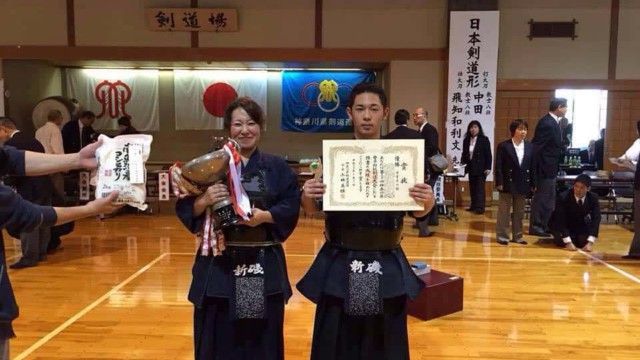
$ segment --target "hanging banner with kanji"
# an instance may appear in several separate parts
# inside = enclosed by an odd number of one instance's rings
[[[469,122],[475,119],[481,123],[484,133],[489,139],[492,145],[494,144],[495,112],[495,99],[497,72],[499,32],[499,11],[462,11],[450,13],[450,31],[448,85],[448,97],[446,131],[446,153],[456,162],[460,162],[463,141]],[[492,175],[487,179],[492,181]]]

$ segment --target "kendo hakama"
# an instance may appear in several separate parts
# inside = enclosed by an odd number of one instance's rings
[[[195,359],[244,360],[255,359],[284,360],[284,341],[283,336],[284,306],[292,294],[287,272],[285,257],[281,244],[293,231],[297,223],[300,205],[300,193],[295,174],[282,158],[260,153],[257,149],[242,170],[242,184],[255,207],[271,211],[275,224],[262,224],[254,228],[242,225],[225,228],[226,249],[221,256],[203,256],[199,252],[196,256],[192,271],[193,278],[188,297],[195,307],[194,316]],[[192,213],[195,196],[179,200],[176,206],[177,215],[189,230],[195,233],[203,226],[203,216],[195,218]],[[256,296],[256,288],[261,295]]]
[[[298,290],[317,305],[311,354],[311,360],[398,360],[409,359],[406,298],[415,299],[424,286],[423,282],[415,275],[400,245],[402,234],[404,212],[326,212],[325,231],[326,241],[308,272],[297,285]]]

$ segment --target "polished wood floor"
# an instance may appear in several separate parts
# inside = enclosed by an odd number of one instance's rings
[[[459,223],[441,218],[435,238],[416,238],[417,231],[406,225],[403,247],[411,260],[424,260],[436,269],[464,277],[464,311],[427,322],[409,317],[411,359],[640,359],[640,262],[624,261],[619,256],[626,253],[632,234],[626,227],[612,223],[603,225],[594,253],[572,252],[536,244],[499,246],[494,239],[495,211],[490,210],[483,215],[474,215],[461,211]],[[78,222],[74,233],[63,238],[64,250],[52,256],[39,267],[9,271],[21,312],[14,325],[18,337],[11,341],[11,356],[16,359],[192,359],[192,307],[185,297],[191,280],[190,271],[195,244],[194,239],[171,214],[118,216],[102,221],[91,219]],[[286,308],[285,340],[287,360],[308,359],[315,306],[296,292]],[[292,283],[297,282],[309,266],[322,241],[322,221],[301,218],[298,228],[286,244],[287,260]],[[13,240],[5,235],[9,264],[17,259],[18,251]]]

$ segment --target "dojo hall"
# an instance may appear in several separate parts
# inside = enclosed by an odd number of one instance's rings
[[[176,359],[208,358],[200,343],[229,336],[215,326],[194,337],[194,321],[200,321],[194,288],[202,259],[215,257],[196,234],[210,204],[180,208],[192,194],[178,189],[173,164],[185,164],[221,147],[218,137],[237,137],[238,173],[250,168],[240,148],[250,145],[267,155],[255,180],[242,179],[250,207],[259,209],[244,228],[287,224],[285,230],[266,227],[268,243],[282,249],[223,270],[236,278],[242,273],[260,284],[265,314],[269,314],[273,293],[284,294],[283,346],[276,358],[297,359],[367,358],[354,355],[327,356],[320,341],[321,306],[308,299],[309,280],[330,241],[331,213],[409,211],[396,226],[398,242],[392,252],[401,264],[405,279],[421,280],[416,299],[394,305],[406,313],[408,348],[402,357],[372,355],[372,359],[636,359],[640,350],[640,247],[635,239],[638,180],[635,170],[640,144],[640,2],[633,0],[392,0],[218,0],[5,0],[0,3],[0,115],[0,141],[6,143],[19,136],[40,142],[45,152],[57,148],[63,153],[74,154],[71,136],[78,138],[77,149],[135,134],[153,136],[142,166],[145,209],[128,206],[76,220],[57,234],[40,235],[40,255],[29,261],[32,244],[24,232],[12,229],[17,214],[9,201],[0,201],[4,255],[0,287],[0,331],[8,347],[7,359]],[[329,146],[356,148],[369,127],[349,105],[351,91],[362,81],[383,88],[386,100],[378,95],[382,138],[405,124],[419,140],[389,136],[398,146],[419,141],[407,161],[418,184],[429,183],[435,205],[428,215],[413,217],[423,203],[405,209],[386,199],[391,190],[378,188],[369,199],[369,179],[355,159],[370,158],[362,149],[340,167]],[[393,272],[382,259],[387,248],[371,247],[372,259],[345,253],[344,279],[349,279],[344,312],[375,287],[374,310],[390,309],[386,293],[405,296],[382,278]],[[42,206],[68,207],[93,205],[97,191],[90,171],[67,168],[45,177],[53,200]],[[525,192],[507,208],[502,180],[515,178],[515,170],[502,167],[507,145],[516,168],[532,159]],[[257,104],[265,118],[256,119],[252,112],[238,124],[228,105],[245,95]],[[292,220],[268,206],[287,178]],[[3,157],[2,181],[26,199]],[[311,198],[310,185],[324,177],[325,199]],[[434,170],[429,145],[448,160],[443,169]],[[270,267],[271,255],[281,266],[274,291]],[[341,298],[329,290],[332,279],[315,283],[321,293]],[[370,340],[335,347],[386,347]],[[558,146],[552,165],[541,154],[552,149],[547,140]],[[229,358],[215,348],[218,358],[245,359],[230,345]],[[549,118],[560,139],[543,136]],[[206,283],[200,296],[211,298],[218,287]],[[46,128],[59,136],[60,142],[42,140]],[[357,237],[357,227],[346,225],[340,230]],[[399,176],[394,184],[408,194],[408,186]],[[234,312],[244,306],[239,298],[229,305]],[[366,197],[352,182],[367,183]],[[239,292],[244,282],[235,281],[229,288]],[[223,201],[216,191],[209,192],[212,201]],[[522,149],[516,137],[525,129]],[[436,139],[423,133],[427,123]],[[253,198],[258,193],[265,195],[265,204]],[[541,168],[551,168],[553,174],[542,176]],[[11,324],[15,337],[1,329]],[[516,227],[522,209],[522,230]],[[374,277],[356,278],[358,271]],[[574,241],[580,232],[585,242]]]

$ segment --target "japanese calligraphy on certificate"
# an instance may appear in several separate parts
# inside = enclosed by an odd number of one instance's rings
[[[409,188],[418,183],[424,182],[424,140],[323,140],[323,180],[326,185],[326,191],[323,198],[323,209],[330,211],[361,211],[422,210],[423,206],[414,201],[409,195]]]
[[[494,145],[496,80],[497,76],[499,20],[499,11],[462,11],[451,12],[449,53],[447,118],[446,125],[446,154],[450,156],[455,163],[459,162],[462,154],[463,140],[469,121],[476,120],[481,123],[484,133]],[[488,179],[492,180],[492,172]]]

